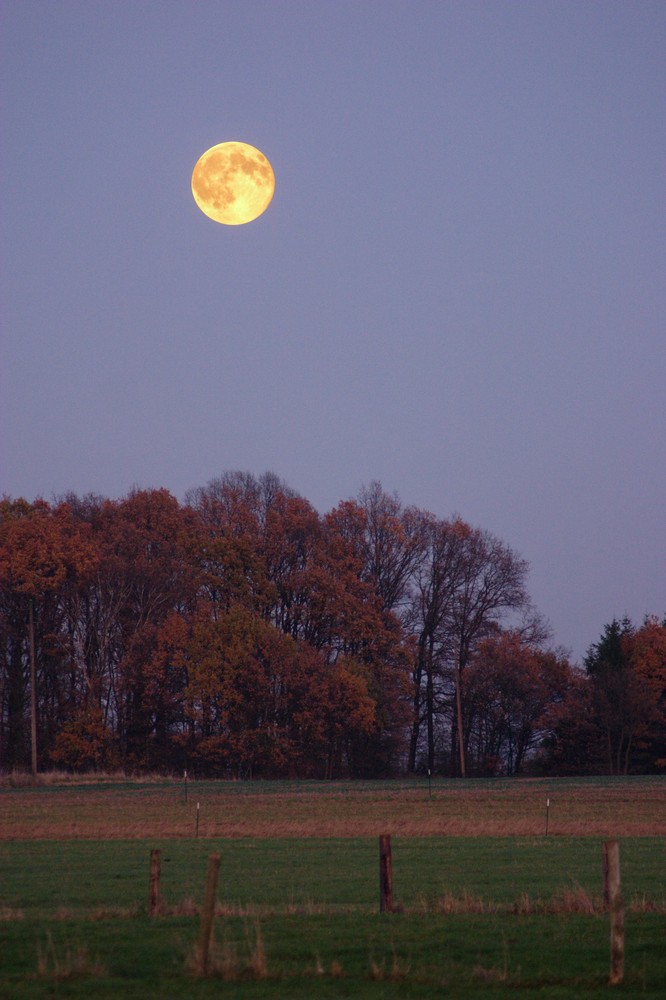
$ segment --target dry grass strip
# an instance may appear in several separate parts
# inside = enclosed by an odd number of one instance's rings
[[[399,783],[378,787],[360,782],[343,786],[323,785],[307,793],[276,787],[276,791],[245,790],[236,783],[201,783],[195,794],[200,803],[199,837],[208,838],[255,837],[371,837],[381,831],[397,836],[543,836],[546,796],[550,798],[549,835],[621,837],[666,836],[666,777],[647,781],[590,782],[579,784],[523,780],[497,783],[449,783],[429,797],[426,790]],[[3,819],[0,829],[0,839],[104,839],[187,838],[195,836],[196,803],[192,794],[186,803],[182,788],[172,784],[126,782],[120,785],[62,786],[55,788],[3,788],[0,792]]]

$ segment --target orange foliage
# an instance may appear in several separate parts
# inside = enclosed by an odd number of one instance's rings
[[[122,500],[71,496],[59,503],[0,500],[0,754],[3,767],[29,761],[31,696],[35,696],[39,756],[65,767],[195,768],[213,774],[317,775],[322,777],[389,774],[405,763],[462,772],[467,752],[471,769],[519,771],[541,731],[569,767],[582,733],[589,746],[614,740],[625,767],[635,749],[647,761],[666,759],[666,639],[664,626],[653,619],[622,637],[619,673],[601,663],[589,678],[574,678],[564,660],[543,650],[536,617],[518,633],[503,628],[529,612],[524,561],[493,536],[456,518],[446,521],[402,504],[375,482],[324,516],[276,477],[230,473],[193,492],[184,506],[166,490],[136,490]]]
[[[101,709],[93,707],[82,711],[73,719],[64,724],[57,736],[49,757],[53,764],[67,770],[86,770],[111,769],[117,765],[117,757],[113,753],[111,736],[104,724]]]

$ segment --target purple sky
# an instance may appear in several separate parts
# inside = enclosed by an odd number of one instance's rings
[[[374,479],[409,503],[489,529],[531,562],[530,593],[554,629],[554,640],[581,656],[613,616],[665,613],[664,513],[666,494],[665,320],[666,6],[661,2],[524,2],[213,0],[23,0],[2,5],[1,416],[0,492],[32,499],[70,491],[120,497],[134,487],[166,487],[179,497],[225,470],[274,471],[324,512]],[[206,218],[191,199],[190,176],[196,160],[209,146],[234,138],[262,149],[276,170],[276,194],[267,212],[249,226],[225,227]]]

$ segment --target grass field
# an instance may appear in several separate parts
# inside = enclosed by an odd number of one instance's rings
[[[316,998],[543,997],[608,998],[609,926],[602,904],[601,843],[605,837],[620,837],[627,933],[625,981],[612,995],[662,999],[666,993],[666,779],[653,778],[535,782],[434,783],[430,799],[427,783],[204,783],[185,786],[171,782],[115,782],[0,789],[0,998],[11,1000],[48,997],[237,998]],[[192,970],[208,854],[221,854],[212,977],[197,979]],[[378,833],[393,834],[394,895],[400,912],[378,914]],[[147,916],[149,849],[162,851],[162,913],[154,919]],[[545,798],[550,797],[549,834],[545,835]],[[200,803],[199,837],[195,837],[196,802]]]
[[[438,997],[471,998],[526,997],[607,999],[609,995],[663,1000],[666,977],[666,960],[663,954],[664,922],[653,915],[627,919],[626,982],[610,991],[608,985],[608,922],[600,917],[522,917],[511,920],[490,915],[383,916],[371,919],[360,915],[287,916],[258,923],[232,919],[217,923],[221,974],[202,981],[185,971],[197,934],[194,920],[182,917],[163,922],[133,919],[86,922],[9,924],[2,928],[2,975],[0,997],[15,1000],[49,997],[142,998],[195,1000],[214,997],[255,998],[412,998],[419,1000]],[[263,944],[257,963],[257,934]]]
[[[191,909],[201,899],[209,853],[222,855],[217,897],[224,912],[239,915],[309,911],[375,913],[378,905],[378,845],[376,839],[310,839],[267,839],[139,841],[17,841],[0,844],[0,905],[27,918],[99,916],[114,910],[136,915],[147,908],[149,849],[155,847],[162,851],[162,897],[167,909]],[[573,908],[577,892],[582,906],[602,906],[601,841],[596,838],[393,838],[394,893],[397,903],[409,910],[428,913],[465,898],[479,908],[505,910],[554,907],[559,898],[564,910]],[[657,908],[666,911],[666,841],[662,838],[636,838],[620,841],[625,901],[636,909]]]
[[[195,836],[199,801],[199,835],[205,837],[353,837],[390,833],[401,836],[540,836],[545,832],[546,801],[550,800],[549,833],[553,835],[618,837],[666,835],[666,777],[526,780],[433,781],[431,796],[427,781],[373,782],[189,782],[110,782],[101,784],[61,785],[0,789],[2,812],[0,839],[34,839],[187,838]]]

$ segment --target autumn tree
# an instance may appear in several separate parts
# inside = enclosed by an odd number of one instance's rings
[[[343,677],[337,665],[342,661],[357,664],[375,700],[374,733],[361,726],[354,742],[355,767],[371,767],[397,755],[404,709],[405,659],[398,620],[383,608],[373,583],[366,578],[362,555],[346,532],[340,530],[340,519],[335,511],[323,519],[310,503],[270,475],[257,480],[238,473],[213,481],[206,489],[190,494],[190,501],[206,526],[210,551],[217,549],[223,554],[216,567],[210,561],[209,579],[219,581],[209,589],[209,595],[225,589],[246,608],[252,608],[281,633],[288,636],[302,648],[314,649],[332,676]],[[229,592],[229,553],[236,568],[234,585]]]
[[[643,736],[636,755],[642,760],[644,769],[663,771],[666,767],[666,621],[660,621],[655,615],[649,615],[635,633],[631,647],[630,663],[639,684],[646,696],[648,730]]]
[[[179,768],[192,761],[208,773],[317,774],[323,776],[388,774],[420,762],[464,774],[467,751],[474,771],[498,741],[510,769],[520,768],[529,742],[517,720],[519,690],[531,706],[530,669],[522,647],[537,648],[538,621],[520,616],[529,611],[524,583],[526,564],[498,540],[456,518],[445,520],[407,506],[375,482],[324,515],[275,475],[228,472],[189,494],[183,506],[167,490],[136,490],[120,500],[70,495],[52,504],[5,501],[0,520],[0,715],[3,763],[25,761],[28,747],[29,700],[32,695],[42,755],[63,767]],[[500,642],[492,659],[486,647],[509,624],[520,648],[513,655]],[[655,673],[655,641],[646,637],[640,659],[646,677]],[[482,732],[480,691],[495,713]]]
[[[184,766],[195,765],[200,772],[245,776],[313,775],[324,778],[349,773],[353,741],[373,731],[376,707],[362,668],[347,656],[330,665],[318,650],[285,634],[252,610],[236,605],[213,620],[204,605],[195,616],[172,615],[162,629],[155,653],[147,669],[146,699],[154,716],[157,753]]]
[[[340,503],[328,516],[329,521],[351,546],[360,561],[362,578],[371,584],[381,603],[383,610],[401,615],[409,602],[415,571],[424,557],[429,542],[423,513],[412,507],[405,508],[396,494],[387,494],[378,481],[360,489],[357,499]]]
[[[89,530],[97,555],[95,571],[68,594],[64,608],[67,637],[73,665],[71,704],[63,719],[63,733],[54,749],[54,760],[74,767],[76,759],[74,733],[89,744],[98,742],[104,733],[103,764],[137,766],[143,757],[148,728],[143,708],[143,667],[150,659],[160,626],[173,608],[185,608],[195,597],[199,571],[196,561],[196,519],[192,512],[182,508],[166,490],[135,491],[120,501],[94,497],[67,499],[76,519]]]
[[[548,709],[561,703],[566,695],[569,679],[569,664],[562,654],[540,649],[526,641],[517,630],[506,630],[483,640],[478,644],[468,667],[466,706],[467,710],[466,727],[470,734],[468,753],[473,773],[491,776],[500,773],[514,775],[522,773],[527,756],[543,739]]]
[[[654,623],[646,624],[639,634],[629,619],[615,620],[606,625],[599,641],[592,645],[585,659],[585,667],[591,682],[595,717],[603,735],[606,752],[606,766],[609,774],[627,774],[637,749],[649,740],[651,729],[663,719],[663,681],[664,675],[663,652],[665,644],[659,626]]]
[[[13,501],[5,499],[0,506],[0,588],[3,594],[3,612],[0,624],[7,656],[3,681],[3,726],[8,732],[7,758],[14,762],[20,761],[24,713],[24,696],[27,688],[30,693],[31,746],[31,768],[34,776],[38,763],[38,730],[47,726],[61,709],[62,684],[61,667],[66,654],[61,638],[61,597],[78,580],[91,572],[96,562],[96,554],[87,530],[74,519],[68,504],[52,507],[41,499],[30,505],[23,500]],[[25,661],[29,664],[29,685],[25,679]]]
[[[541,724],[542,734],[534,768],[537,772],[559,776],[603,774],[605,758],[603,741],[595,715],[592,684],[584,670],[569,666],[565,676],[565,684],[561,698],[552,702],[546,707]]]
[[[417,755],[423,724],[426,728],[427,770],[432,773],[435,769],[435,732],[437,715],[451,708],[450,688],[451,666],[454,649],[451,632],[454,602],[462,575],[463,550],[461,543],[469,528],[459,519],[448,522],[423,514],[421,520],[421,530],[426,540],[423,556],[415,566],[412,585],[412,599],[405,621],[415,639],[412,680],[412,720],[408,766],[411,771],[416,768]]]
[[[465,757],[469,735],[465,722],[465,678],[468,665],[479,642],[496,633],[507,618],[524,614],[530,607],[526,587],[527,564],[509,548],[488,532],[473,528],[457,517],[447,521],[428,516],[424,522],[428,543],[425,558],[416,567],[413,578],[410,626],[416,640],[416,655],[414,671],[414,708],[409,760],[409,768],[414,768],[423,725],[426,732],[427,768],[434,771],[437,719],[448,713],[451,771],[464,777],[467,773]]]
[[[585,659],[585,669],[571,669],[564,697],[548,708],[538,766],[549,774],[625,774],[631,772],[661,771],[666,765],[666,627],[655,617],[648,617],[639,629],[628,619],[613,620],[605,626],[599,641],[591,646]]]
[[[464,553],[462,561],[462,574],[456,589],[451,625],[451,633],[454,645],[455,709],[456,724],[454,731],[458,746],[459,773],[463,778],[466,774],[465,756],[466,742],[462,707],[464,675],[476,643],[496,630],[508,615],[525,612],[530,603],[526,587],[528,564],[506,545],[489,532],[470,528],[462,532],[460,543]]]
[[[123,759],[129,763],[141,760],[150,729],[145,710],[144,687],[144,667],[154,649],[159,629],[173,610],[184,610],[193,605],[199,581],[199,568],[194,561],[196,550],[196,520],[187,508],[182,508],[174,497],[165,490],[134,491],[123,501],[107,510],[108,521],[105,551],[106,580],[112,592],[123,595],[117,616],[118,635],[109,691],[111,702],[109,707],[120,741]]]

